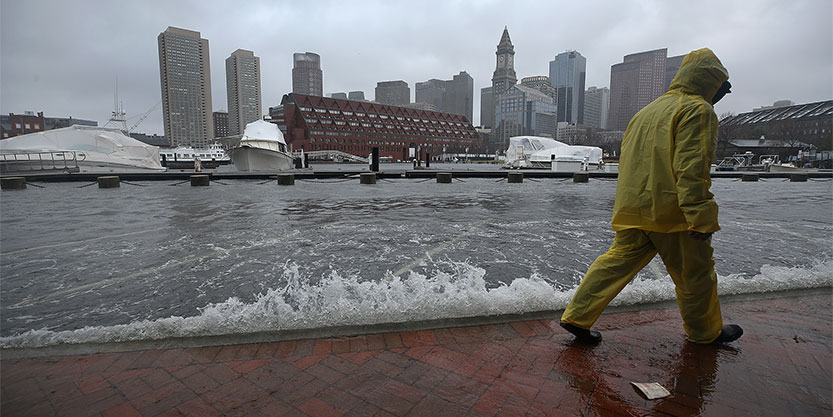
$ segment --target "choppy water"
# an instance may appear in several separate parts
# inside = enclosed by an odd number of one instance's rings
[[[7,347],[142,339],[432,319],[562,309],[590,263],[610,245],[613,235],[609,227],[616,180],[593,180],[587,185],[552,179],[513,184],[487,179],[468,179],[450,184],[401,179],[368,186],[352,181],[297,181],[293,188],[240,180],[205,187],[169,186],[170,182],[143,182],[141,187],[124,184],[118,189],[79,188],[77,183],[46,184],[46,188],[2,193],[0,203],[0,344]],[[833,286],[833,182],[790,183],[779,179],[750,183],[716,178],[712,188],[720,207],[721,230],[713,238],[721,294]],[[613,303],[630,304],[674,299],[673,285],[656,258]]]

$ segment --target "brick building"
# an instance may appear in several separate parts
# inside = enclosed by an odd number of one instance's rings
[[[67,127],[75,125],[97,126],[98,122],[89,120],[69,118],[44,117],[43,112],[36,113],[28,111],[23,114],[16,114],[12,113],[0,116],[0,138],[4,139],[17,136],[41,131]]]
[[[441,155],[444,151],[450,153],[479,152],[484,143],[469,120],[464,116],[375,103],[296,94],[284,95],[280,105],[269,109],[271,121],[280,127],[288,144],[295,150],[315,151],[320,150],[336,150],[364,157],[370,153],[373,147],[378,147],[380,157],[390,157],[395,160],[408,160],[409,148],[421,149],[421,154]]]

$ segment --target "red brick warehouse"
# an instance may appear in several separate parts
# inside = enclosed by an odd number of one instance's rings
[[[482,140],[466,116],[360,101],[355,101],[290,93],[283,97],[280,106],[270,108],[271,121],[279,125],[285,136],[286,141],[296,150],[314,151],[321,150],[336,150],[364,157],[370,153],[373,147],[379,147],[379,156],[397,160],[409,160],[409,148],[420,149],[420,160],[427,152],[433,157],[446,153],[479,152],[483,146]]]

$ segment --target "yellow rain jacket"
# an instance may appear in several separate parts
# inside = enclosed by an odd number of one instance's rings
[[[687,54],[668,92],[644,108],[631,119],[622,142],[618,183],[612,219],[612,230],[640,229],[654,232],[671,233],[689,230],[710,234],[720,229],[718,222],[718,208],[710,191],[710,166],[713,161],[717,137],[718,121],[710,102],[721,85],[728,80],[728,72],[711,50],[704,48]]]

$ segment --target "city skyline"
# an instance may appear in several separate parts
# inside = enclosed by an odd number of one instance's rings
[[[323,93],[361,90],[372,94],[377,82],[401,79],[410,84],[465,71],[474,78],[474,125],[480,125],[480,90],[491,85],[495,48],[505,25],[509,29],[515,49],[517,79],[546,74],[548,63],[565,50],[578,50],[587,60],[587,86],[610,87],[610,68],[625,55],[667,47],[669,58],[702,47],[711,47],[728,68],[735,88],[716,108],[717,113],[741,113],[784,99],[799,103],[829,99],[833,94],[830,2],[757,2],[692,4],[680,2],[654,2],[627,4],[601,2],[602,7],[556,4],[519,3],[510,9],[476,2],[432,3],[431,7],[363,1],[349,7],[325,2],[317,12],[295,3],[252,3],[244,10],[222,3],[170,4],[152,1],[115,6],[101,1],[77,6],[51,1],[20,2],[3,0],[0,72],[0,113],[22,113],[29,110],[56,116],[96,120],[103,126],[113,109],[113,81],[118,78],[120,100],[133,121],[161,101],[155,37],[169,25],[197,31],[210,42],[213,111],[228,110],[223,58],[238,49],[254,50],[262,60],[263,109],[276,105],[291,89],[292,53],[306,51],[320,54],[324,80]],[[162,134],[162,112],[157,108],[135,131]],[[421,32],[425,19],[433,19],[432,30]],[[557,14],[559,26],[547,24]],[[284,37],[284,33],[305,33],[301,36]],[[777,52],[789,59],[772,59]],[[84,30],[77,30],[78,22],[84,22]],[[47,8],[52,13],[34,13]]]

